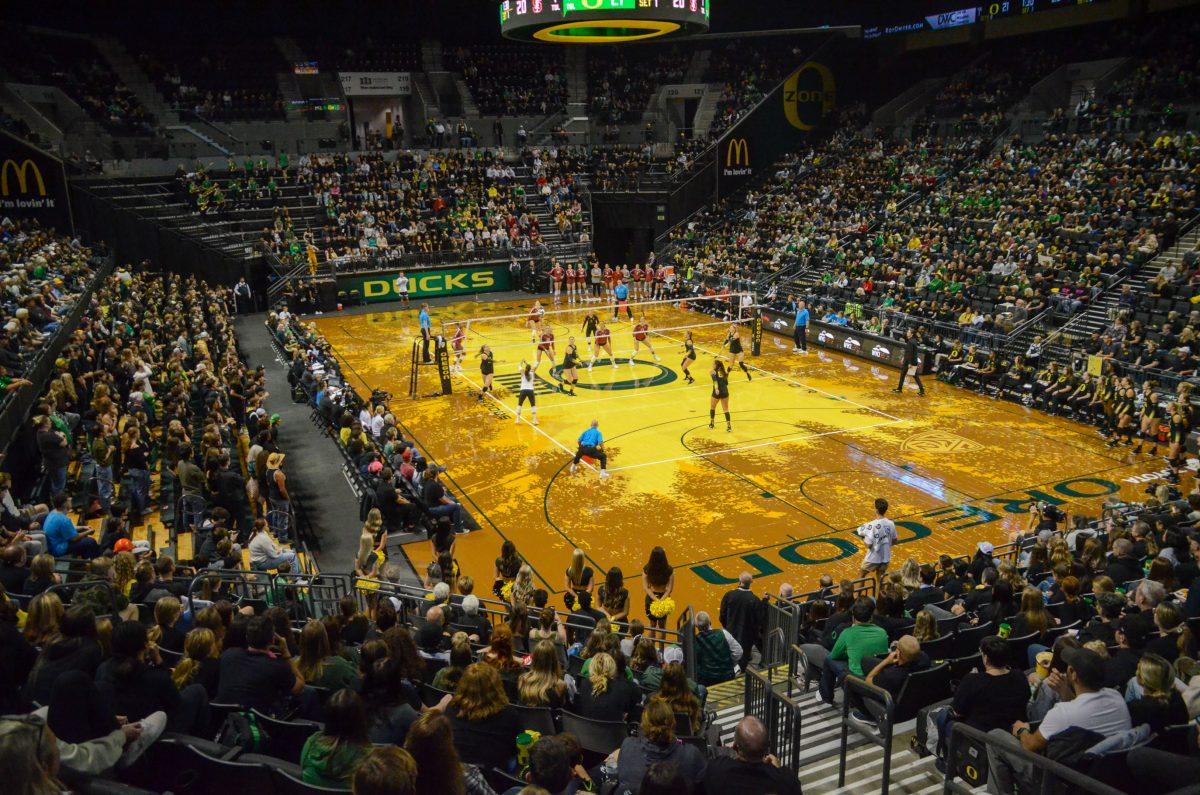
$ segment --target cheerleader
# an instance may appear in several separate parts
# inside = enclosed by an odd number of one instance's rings
[[[533,368],[522,359],[519,372],[520,376],[520,383],[515,420],[516,425],[521,422],[522,407],[526,401],[530,404],[531,425],[538,425],[535,391],[535,374]]]
[[[684,352],[684,356],[681,362],[681,368],[686,380],[689,385],[696,381],[690,372],[690,366],[696,362],[697,358],[695,350],[692,332],[688,331],[683,342]]]
[[[638,352],[639,348],[643,346],[651,353],[656,361],[660,361],[660,358],[653,348],[649,340],[649,325],[643,313],[639,318],[633,329],[633,350],[629,358],[628,362],[631,367],[634,365],[634,358]]]
[[[545,355],[552,367],[555,360],[555,338],[553,332],[550,328],[545,328],[541,334],[537,349],[537,355],[534,367],[535,371],[540,365],[541,360]]]
[[[531,332],[531,342],[536,343],[541,332],[542,321],[545,311],[541,305],[539,300],[535,300],[526,321],[526,326]]]
[[[1179,400],[1169,404],[1167,412],[1168,422],[1168,448],[1166,457],[1170,472],[1167,479],[1177,484],[1179,478],[1178,471],[1183,465],[1181,453],[1188,434],[1188,426]]]
[[[560,372],[560,391],[571,396],[576,396],[575,386],[578,382],[577,368],[579,360],[579,356],[574,337],[570,336],[564,354],[563,362]],[[566,387],[569,383],[571,390],[567,392]]]
[[[565,271],[559,263],[554,262],[553,266],[549,273],[552,286],[552,300],[554,304],[560,303],[563,286],[563,282],[565,275]]]
[[[1139,428],[1139,440],[1133,451],[1134,455],[1142,453],[1142,439],[1150,442],[1149,456],[1157,455],[1157,436],[1162,417],[1162,412],[1158,402],[1158,395],[1151,391],[1146,391],[1144,398],[1145,402],[1140,413]]]
[[[599,351],[604,350],[608,355],[610,362],[613,367],[617,367],[617,362],[613,353],[611,345],[611,332],[603,321],[600,321],[595,336],[592,358],[587,368],[590,373],[597,359]]]
[[[1123,438],[1126,445],[1132,445],[1132,437],[1135,431],[1135,420],[1134,422],[1136,393],[1133,387],[1119,389],[1115,402],[1114,413],[1116,421],[1112,436],[1107,443],[1107,447],[1115,447]]]
[[[492,391],[493,387],[494,363],[494,355],[489,346],[485,344],[481,348],[476,357],[480,359],[480,370],[482,382],[482,388],[477,400],[481,402],[486,394]]]
[[[454,358],[453,371],[458,373],[462,373],[462,363],[465,358],[465,341],[466,335],[464,326],[462,321],[455,322],[455,328],[451,340],[451,346]]]
[[[723,362],[719,359],[715,359],[712,371],[710,373],[713,383],[713,388],[710,400],[710,429],[715,428],[715,421],[716,407],[720,402],[726,423],[726,431],[731,432],[731,421],[729,409],[728,373]]]
[[[727,347],[729,351],[731,365],[736,363],[747,376],[747,380],[753,380],[750,371],[744,363],[744,353],[741,335],[739,326],[735,323],[730,326],[727,336],[723,342],[722,347]]]

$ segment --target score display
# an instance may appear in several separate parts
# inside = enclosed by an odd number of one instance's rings
[[[943,11],[919,18],[880,25],[863,25],[863,36],[866,40],[894,34],[933,30],[941,30],[973,24],[977,22],[997,19],[1097,3],[1106,0],[993,0],[985,4]]]
[[[709,0],[503,0],[499,5],[501,33],[507,38],[525,41],[533,40],[560,43],[619,43],[668,36],[690,35],[707,31],[709,23]]]

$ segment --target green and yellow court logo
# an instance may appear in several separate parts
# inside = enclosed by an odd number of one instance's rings
[[[595,362],[593,370],[594,380],[589,380],[586,375],[586,366],[580,366],[581,376],[579,383],[574,386],[578,389],[585,389],[607,391],[626,390],[661,386],[674,382],[679,377],[674,371],[656,362],[635,359],[633,368],[629,367],[627,359],[618,357],[615,369],[610,359],[600,359]],[[551,368],[552,385],[557,386],[562,368],[560,364]],[[604,380],[611,371],[612,380]]]
[[[786,79],[782,92],[785,115],[789,123],[797,129],[806,132],[810,131],[817,127],[825,117],[833,111],[836,101],[836,83],[832,72],[825,64],[809,61],[802,65]]]
[[[976,452],[983,449],[982,445],[971,440],[946,431],[936,430],[931,430],[912,435],[901,444],[901,450],[905,452],[943,454]]]

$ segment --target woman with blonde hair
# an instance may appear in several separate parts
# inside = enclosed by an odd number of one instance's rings
[[[620,721],[625,720],[635,710],[641,699],[640,689],[619,673],[617,662],[612,655],[606,652],[600,652],[591,658],[587,676],[579,682],[576,709],[579,715],[597,720]]]
[[[26,640],[33,646],[43,646],[58,634],[59,626],[65,612],[63,604],[56,592],[45,592],[39,594],[30,602],[24,630]]]
[[[451,722],[455,747],[464,760],[481,766],[505,769],[514,753],[516,738],[523,728],[517,712],[510,705],[499,674],[493,666],[480,662],[469,665],[459,681],[454,695],[446,709],[446,716]]]
[[[591,593],[594,586],[594,570],[586,564],[585,554],[582,549],[574,548],[572,555],[572,561],[565,574],[565,591],[573,595],[577,602],[580,593],[585,592]]]
[[[137,562],[136,558],[131,552],[123,551],[116,554],[114,558],[114,580],[113,585],[122,596],[128,597],[134,582],[134,574]]]
[[[1141,694],[1135,699],[1126,699],[1132,725],[1150,724],[1152,731],[1159,732],[1168,726],[1186,724],[1189,720],[1188,710],[1175,684],[1176,672],[1171,663],[1161,656],[1147,651],[1138,663],[1135,681],[1130,682],[1128,695]]]
[[[215,696],[219,682],[219,663],[220,647],[213,632],[205,628],[195,628],[187,634],[184,644],[184,655],[173,671],[172,677],[177,689],[181,690],[189,684],[198,683],[202,685],[210,700]]]
[[[185,634],[176,627],[182,613],[182,605],[177,597],[165,596],[155,602],[154,611],[155,625],[149,630],[148,639],[161,648],[171,652],[182,653],[184,645]]]
[[[377,508],[372,508],[369,512],[360,535],[358,549],[355,560],[355,569],[357,576],[369,578],[377,576],[386,558],[385,548],[387,540],[387,532],[383,525],[382,512]]]
[[[922,609],[915,615],[915,626],[912,634],[919,642],[924,643],[936,640],[940,637],[940,632],[937,619],[930,610]]]
[[[519,700],[522,705],[534,707],[548,707],[554,709],[561,709],[567,706],[569,694],[568,684],[564,678],[555,646],[551,641],[543,640],[534,647],[529,669],[518,678],[517,685]]]
[[[910,557],[904,562],[900,570],[901,581],[906,591],[910,593],[920,588],[921,584],[920,577],[920,565],[914,558]]]
[[[513,582],[510,603],[515,606],[519,604],[527,607],[531,602],[535,588],[532,569],[528,564],[522,564]]]

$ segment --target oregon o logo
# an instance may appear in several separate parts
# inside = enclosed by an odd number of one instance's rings
[[[573,385],[577,389],[585,389],[606,391],[635,389],[662,386],[677,380],[678,376],[673,370],[655,362],[634,359],[634,364],[640,368],[653,368],[655,372],[645,377],[632,377],[622,380],[616,380],[608,382],[588,383],[582,380]],[[561,365],[557,365],[550,369],[550,375],[554,380],[546,382],[552,388],[557,388],[559,375],[562,369]],[[595,363],[595,368],[606,367],[612,364],[611,359],[598,359]],[[617,359],[620,368],[627,367],[625,359]]]
[[[27,157],[20,163],[13,159],[6,159],[0,169],[0,195],[7,196],[13,195],[9,183],[10,169],[15,178],[16,186],[20,194],[29,193],[31,184],[29,177],[31,172],[36,182],[37,194],[41,196],[46,196],[46,189],[43,177],[37,164]]]
[[[797,129],[806,132],[814,129],[835,107],[836,89],[834,77],[829,68],[822,64],[810,61],[802,65],[785,80],[783,91],[783,98],[785,115],[789,123]]]

